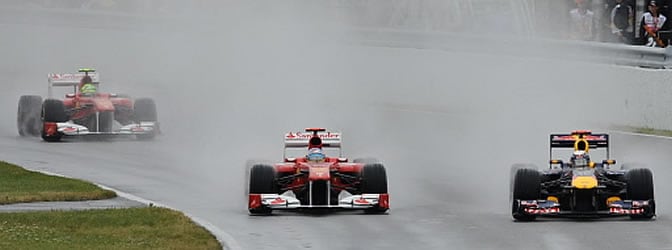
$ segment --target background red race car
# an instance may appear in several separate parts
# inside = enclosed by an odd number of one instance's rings
[[[42,97],[34,95],[27,95],[21,96],[18,104],[17,121],[18,132],[22,136],[41,136],[44,140],[49,142],[60,141],[63,136],[88,136],[92,135],[105,136],[134,136],[139,139],[152,139],[159,131],[155,101],[149,98],[141,98],[134,100],[127,96],[108,93],[81,94],[78,87],[82,78],[88,75],[92,80],[92,84],[98,86],[100,82],[98,74],[92,69],[80,69],[78,74],[48,74],[48,98],[43,102]],[[73,92],[66,94],[63,100],[53,99],[53,87],[73,87]]]
[[[350,162],[341,156],[341,133],[335,132],[328,132],[322,128],[307,128],[304,132],[290,132],[285,135],[285,149],[283,162],[270,165],[260,164],[252,166],[249,175],[249,200],[248,207],[250,214],[268,214],[277,209],[313,209],[318,208],[359,209],[373,213],[385,213],[389,208],[389,197],[387,184],[386,171],[383,165],[372,159],[363,159]]]

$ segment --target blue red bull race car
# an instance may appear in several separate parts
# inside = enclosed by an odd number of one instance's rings
[[[532,168],[511,169],[514,174],[512,182],[512,215],[515,220],[522,221],[531,221],[540,216],[553,217],[594,217],[629,216],[634,219],[651,219],[656,215],[655,210],[653,175],[650,169],[644,168],[631,169],[614,167],[616,161],[609,158],[609,134],[596,134],[586,130],[579,130],[566,134],[550,134],[550,168],[542,171]],[[573,150],[571,157],[567,162],[553,158],[554,150],[563,148]],[[590,159],[589,151],[600,149],[606,150],[606,159],[596,163]]]

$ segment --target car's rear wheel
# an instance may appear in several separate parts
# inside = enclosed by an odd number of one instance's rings
[[[60,123],[68,121],[68,116],[66,113],[64,103],[60,100],[52,99],[48,99],[43,102],[42,108],[42,122]],[[60,141],[62,134],[47,135],[43,129],[41,133],[43,140],[50,142]]]
[[[631,215],[630,217],[634,219],[651,219],[655,214],[654,190],[653,177],[652,173],[649,169],[643,168],[639,168],[635,169],[631,169],[626,173],[625,177],[627,184],[627,199],[632,200],[651,200],[653,204],[650,204],[651,208],[647,210],[644,214],[640,215]]]
[[[41,125],[41,116],[42,97],[34,95],[25,95],[20,97],[18,105],[17,118],[17,124],[18,132],[20,136],[36,136],[40,135]]]
[[[522,168],[524,169],[518,169],[514,177],[513,191],[512,214],[513,218],[520,221],[531,221],[537,218],[533,215],[519,213],[518,200],[537,200],[540,196],[541,176],[539,172],[535,169]]]
[[[276,170],[271,166],[262,164],[258,164],[253,166],[250,171],[249,190],[249,194],[278,194],[278,187],[275,180],[276,176]],[[252,214],[270,214],[272,209],[261,207],[248,210]]]
[[[362,194],[388,194],[388,189],[386,171],[385,167],[379,163],[372,163],[364,165],[361,171],[360,178],[361,176],[360,190]],[[371,213],[382,213],[386,212],[389,208],[379,207],[374,207],[365,211]]]

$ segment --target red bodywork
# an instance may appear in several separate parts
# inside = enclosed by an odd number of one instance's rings
[[[287,148],[306,148],[310,151],[305,157],[287,158],[281,163],[277,163],[272,166],[264,165],[256,165],[252,167],[248,207],[252,214],[268,214],[272,209],[325,208],[363,209],[376,213],[386,212],[389,207],[389,198],[385,170],[381,163],[370,164],[357,162],[348,162],[347,158],[333,157],[324,157],[323,148],[338,149],[337,153],[340,157],[340,133],[332,133],[320,128],[307,128],[305,132],[312,132],[312,136],[303,136],[300,132],[294,133],[290,132],[285,135],[285,157]],[[268,182],[272,177],[272,183]]]
[[[133,108],[133,102],[130,98],[120,97],[107,93],[98,93],[93,96],[86,96],[79,93],[75,94],[68,94],[63,101],[66,108],[69,111],[71,120],[80,120],[95,114],[97,112],[115,112],[115,119],[120,121],[126,121],[130,119]]]
[[[348,192],[357,193],[356,189],[359,183],[359,174],[364,164],[360,163],[348,163],[342,158],[327,157],[324,162],[308,162],[304,156],[291,161],[275,164],[275,167],[279,178],[286,177],[286,182],[279,182],[282,191],[290,190],[297,192],[305,187],[310,181],[321,180],[329,180],[334,190],[339,191],[346,189]]]

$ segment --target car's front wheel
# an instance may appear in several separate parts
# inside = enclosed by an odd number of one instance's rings
[[[42,106],[42,110],[41,114],[43,123],[60,123],[68,121],[68,116],[66,113],[64,103],[60,100],[52,99],[48,99],[44,101]],[[52,134],[47,134],[44,127],[42,130],[42,139],[48,142],[53,142],[60,141],[62,135],[58,133]]]
[[[139,98],[135,100],[133,108],[133,116],[134,120],[138,123],[145,122],[154,122],[157,130],[158,130],[158,118],[156,105],[154,100],[150,98]],[[137,134],[137,138],[143,140],[149,140],[154,138],[157,132],[158,131],[153,131],[150,133],[138,135]]]
[[[634,219],[651,219],[655,214],[654,190],[653,179],[652,173],[649,169],[643,168],[639,168],[635,169],[631,169],[626,173],[625,177],[627,184],[627,198],[631,200],[652,200],[651,208],[641,215],[631,215],[630,217]]]
[[[372,163],[364,165],[361,171],[360,178],[361,176],[360,190],[362,194],[388,194],[388,189],[386,171],[385,167],[379,163]],[[366,210],[366,212],[371,213],[384,213],[389,209],[385,207],[375,207],[370,209]]]
[[[524,214],[519,212],[519,207],[518,200],[535,200],[540,197],[541,177],[540,173],[535,169],[522,168],[517,170],[514,177],[513,191],[512,214],[513,218],[519,221],[531,221],[536,219],[536,216],[532,215]]]
[[[275,168],[269,165],[259,164],[253,166],[250,171],[249,190],[249,194],[278,194],[278,187],[275,180],[276,176],[276,172]],[[262,207],[258,208],[249,208],[249,213],[262,215],[272,213],[271,209]]]

